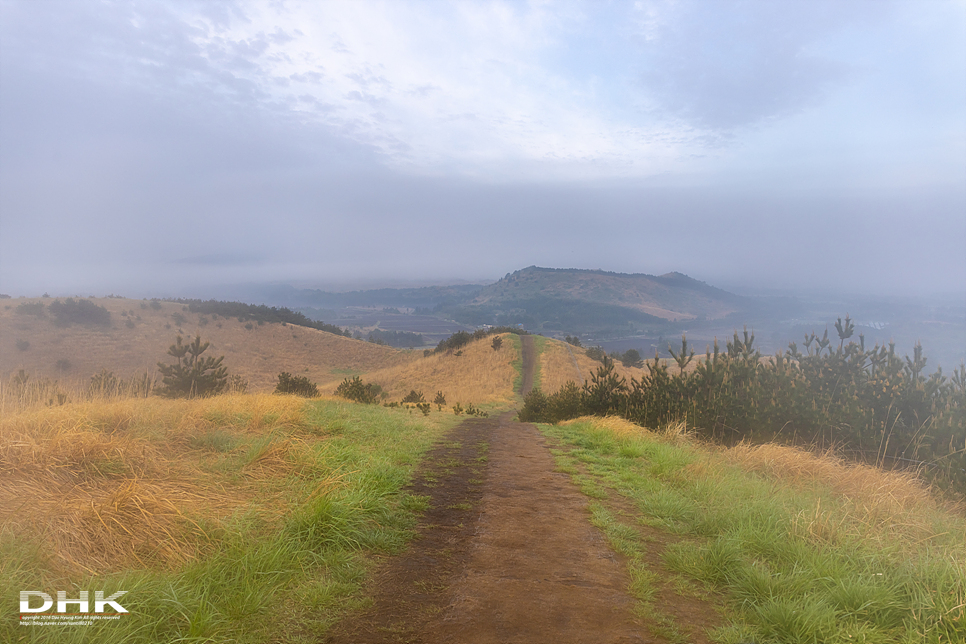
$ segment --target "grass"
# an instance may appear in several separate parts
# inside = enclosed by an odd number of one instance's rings
[[[449,409],[456,403],[492,406],[506,404],[514,400],[515,361],[519,361],[519,341],[513,342],[514,335],[505,333],[503,349],[496,351],[492,350],[492,336],[473,341],[461,349],[461,355],[446,353],[435,354],[391,368],[372,371],[362,377],[364,381],[378,383],[389,396],[389,400],[397,401],[414,389],[422,392],[428,401],[432,401],[437,391],[443,391]],[[322,391],[333,391],[339,382],[334,381],[319,386]]]
[[[85,397],[91,375],[106,369],[123,378],[145,372],[157,376],[156,362],[169,360],[165,354],[180,328],[186,336],[198,333],[211,342],[210,355],[224,355],[229,372],[246,378],[250,391],[272,391],[276,375],[282,371],[305,376],[314,382],[322,382],[401,364],[421,357],[421,353],[404,351],[294,325],[256,324],[249,331],[239,319],[201,315],[183,310],[183,305],[175,302],[157,302],[157,309],[140,300],[121,298],[91,298],[92,302],[111,311],[110,327],[55,326],[50,315],[36,316],[16,313],[19,304],[49,305],[55,298],[11,299],[0,305],[0,379],[7,388],[11,374],[23,369],[36,381],[46,378],[59,381],[61,389],[77,402]],[[22,351],[16,348],[17,339],[29,341],[29,349]],[[66,360],[71,366],[66,372],[57,368],[58,360]],[[186,321],[179,326],[173,318],[177,314]],[[12,394],[4,391],[0,403]],[[6,410],[14,409],[7,400]]]
[[[424,451],[458,419],[451,414],[413,415],[380,407],[266,395],[239,395],[192,401],[136,400],[65,406],[4,417],[0,422],[0,590],[12,614],[20,590],[67,591],[71,597],[79,590],[128,591],[121,602],[131,612],[117,621],[82,627],[20,627],[13,619],[0,623],[0,641],[63,642],[206,642],[317,641],[341,613],[366,602],[362,589],[375,556],[399,552],[413,532],[415,513],[425,508],[426,499],[401,492]]]
[[[923,642],[941,644],[966,641],[966,522],[961,509],[943,505],[916,478],[775,445],[718,449],[695,443],[675,428],[663,433],[650,432],[620,419],[583,419],[543,430],[570,448],[557,454],[561,464],[594,499],[616,498],[633,508],[634,517],[617,519],[605,500],[592,502],[593,519],[618,551],[627,554],[634,592],[643,607],[653,608],[655,576],[676,573],[701,589],[724,594],[728,623],[711,634],[719,642]],[[647,546],[639,537],[644,529],[658,529],[669,538],[660,570],[640,569]],[[665,629],[684,628],[665,617]]]
[[[542,345],[539,349],[538,369],[541,375],[540,387],[543,392],[548,394],[556,392],[569,381],[574,382],[581,387],[602,364],[586,356],[585,348],[571,347],[566,343],[558,340],[536,336]],[[631,377],[640,380],[646,370],[634,368],[625,367],[617,360],[614,369],[629,382]]]

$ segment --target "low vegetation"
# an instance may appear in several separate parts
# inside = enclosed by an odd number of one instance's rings
[[[282,307],[269,307],[265,305],[255,305],[238,302],[230,302],[211,300],[178,299],[173,301],[186,305],[189,311],[209,315],[217,315],[226,318],[237,318],[240,322],[275,323],[283,323],[317,329],[351,338],[351,331],[324,322],[312,320],[301,313]]]
[[[287,372],[281,372],[278,376],[278,382],[273,393],[278,394],[291,394],[304,397],[318,397],[320,393],[315,383],[312,383],[306,376],[294,376]]]
[[[682,433],[683,422],[662,433],[653,433],[629,422],[613,417],[581,419],[543,428],[564,447],[556,452],[558,463],[592,499],[592,518],[627,560],[633,588],[649,626],[672,641],[687,642],[687,627],[663,612],[659,597],[670,592],[686,597],[722,598],[727,622],[713,633],[715,641],[733,644],[744,642],[910,642],[940,644],[966,641],[966,522],[960,510],[943,507],[913,475],[853,464],[779,445],[752,446],[744,443],[729,449],[704,447]],[[646,555],[661,552],[659,566]]]
[[[262,394],[186,400],[147,399],[75,404],[4,416],[0,422],[0,594],[13,599],[21,589],[65,590],[74,598],[79,590],[128,591],[121,602],[133,617],[84,627],[43,627],[27,631],[12,618],[0,622],[0,641],[101,643],[318,641],[343,612],[365,601],[362,589],[376,557],[398,552],[412,533],[415,513],[425,502],[402,491],[422,454],[456,419],[453,415],[414,416],[385,408]]]
[[[184,344],[182,336],[178,335],[175,343],[169,347],[167,354],[177,360],[174,364],[157,363],[161,374],[162,386],[157,390],[160,395],[173,398],[180,397],[202,397],[214,395],[224,391],[228,384],[228,370],[222,363],[225,357],[202,356],[210,346],[210,342],[202,342],[200,335],[188,344]]]
[[[754,336],[746,331],[740,338],[737,332],[722,353],[716,345],[694,369],[686,370],[694,355],[683,338],[681,350],[675,352],[676,370],[655,359],[639,380],[622,377],[608,358],[582,387],[571,384],[548,396],[536,390],[527,397],[520,419],[554,423],[585,414],[622,416],[640,425],[654,427],[680,422],[700,435],[731,445],[743,440],[793,442],[823,449],[834,446],[858,459],[890,466],[914,465],[935,481],[966,493],[966,367],[959,367],[949,380],[939,370],[930,376],[924,375],[926,359],[918,345],[912,357],[899,357],[892,346],[866,349],[862,340],[848,343],[850,323],[847,317],[840,327],[840,346],[834,347],[828,337],[807,336],[803,354],[795,344],[767,360],[754,347]]]

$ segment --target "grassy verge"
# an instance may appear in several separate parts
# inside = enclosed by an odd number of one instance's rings
[[[584,419],[563,425],[540,427],[565,447],[557,452],[558,462],[593,499],[592,520],[603,529],[616,549],[628,556],[633,590],[646,614],[654,614],[657,575],[676,574],[693,587],[682,592],[719,592],[725,599],[727,624],[709,633],[713,640],[727,643],[966,642],[966,521],[958,510],[941,506],[913,477],[845,464],[830,458],[778,446],[718,450],[699,445],[672,433],[660,435],[616,419]],[[650,545],[641,531],[658,529],[668,537],[658,568],[644,557]],[[685,625],[658,613],[653,620],[670,641],[688,641],[681,633]],[[617,499],[634,510],[623,517],[608,508],[607,499]]]
[[[0,624],[0,642],[210,642],[317,641],[344,611],[367,601],[362,591],[374,555],[398,552],[410,537],[423,500],[401,492],[422,455],[446,429],[459,420],[451,413],[433,413],[429,418],[379,407],[266,395],[221,397],[203,401],[131,400],[108,405],[69,406],[1,420],[0,429],[0,508],[13,508],[0,515],[0,591],[8,618]],[[66,591],[69,598],[81,591],[128,591],[120,603],[131,612],[116,621],[95,622],[89,626],[20,626],[15,618],[20,590]]]

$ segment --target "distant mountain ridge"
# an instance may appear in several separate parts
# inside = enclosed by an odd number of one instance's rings
[[[700,319],[720,319],[748,307],[746,299],[677,272],[658,276],[609,272],[601,270],[544,268],[532,266],[509,274],[494,284],[482,288],[476,296],[460,308],[463,317],[494,316],[494,322],[512,322],[513,317],[526,317],[525,323],[550,330],[555,328],[626,325],[632,323],[652,324]]]

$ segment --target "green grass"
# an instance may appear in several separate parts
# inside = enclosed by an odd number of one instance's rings
[[[308,403],[308,424],[327,436],[299,452],[299,468],[266,484],[266,493],[283,494],[280,519],[272,521],[246,510],[219,524],[196,518],[211,540],[203,554],[176,570],[136,570],[65,579],[53,573],[46,556],[9,529],[0,534],[0,584],[7,618],[0,625],[0,641],[57,643],[252,642],[317,642],[342,614],[369,601],[361,590],[372,568],[373,555],[398,553],[414,533],[416,513],[427,508],[427,498],[402,492],[420,458],[446,428],[459,421],[456,417],[429,426],[416,417],[375,406],[319,401]],[[68,597],[84,590],[125,591],[121,603],[131,612],[117,621],[99,622],[87,627],[23,627],[15,619],[19,590],[68,591]],[[241,470],[283,436],[279,431],[253,437],[237,445],[217,427],[198,437],[197,447],[223,455],[220,467]],[[338,475],[338,483],[317,494],[320,480]]]
[[[775,643],[916,642],[942,644],[966,640],[966,519],[951,512],[932,518],[934,535],[924,540],[882,538],[851,509],[849,499],[834,495],[830,486],[816,485],[805,489],[750,473],[694,444],[665,442],[653,434],[619,435],[585,421],[564,426],[540,426],[543,431],[570,449],[555,451],[559,464],[592,499],[603,499],[616,494],[633,504],[637,516],[616,518],[603,501],[591,501],[592,519],[617,551],[627,555],[633,593],[641,603],[643,614],[653,613],[654,574],[677,573],[691,584],[722,593],[727,599],[727,625],[712,634],[716,641]],[[644,547],[634,525],[655,526],[673,535],[664,555],[665,571],[642,570]],[[826,520],[840,527],[833,537],[819,539],[805,528],[820,507]],[[671,634],[677,626],[665,619],[665,626]]]

